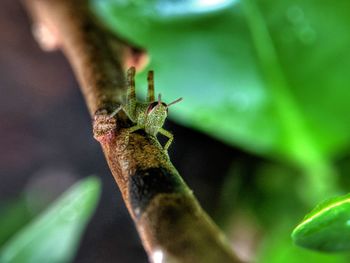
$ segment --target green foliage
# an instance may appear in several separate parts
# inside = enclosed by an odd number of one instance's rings
[[[149,68],[156,69],[156,86],[169,101],[183,95],[185,103],[179,104],[173,117],[183,124],[203,131],[228,143],[240,146],[256,153],[272,155],[307,165],[319,165],[349,145],[350,125],[348,118],[350,112],[349,95],[350,75],[346,73],[350,65],[350,37],[348,30],[350,2],[343,0],[335,2],[323,1],[275,1],[269,0],[219,1],[223,4],[205,8],[199,4],[202,1],[182,1],[178,3],[169,0],[137,1],[113,0],[91,0],[97,15],[113,30],[130,41],[147,49],[151,58]],[[140,75],[144,82],[145,74]]]
[[[10,201],[1,205],[0,206],[0,247],[15,233],[19,230],[18,229],[27,223],[31,220],[33,216],[27,207],[24,197],[19,199]]]
[[[127,40],[146,49],[151,59],[148,69],[154,69],[156,74],[156,89],[169,101],[180,96],[184,98],[184,102],[178,105],[171,116],[180,123],[202,131],[225,142],[264,156],[295,164],[302,169],[290,169],[285,178],[278,172],[269,170],[260,181],[260,189],[270,189],[264,197],[269,205],[257,206],[266,221],[273,218],[270,231],[283,214],[289,216],[288,227],[274,236],[274,242],[266,241],[265,252],[261,258],[262,262],[345,262],[344,257],[324,256],[295,247],[288,238],[293,219],[307,206],[339,191],[338,176],[332,160],[350,146],[350,103],[350,75],[347,71],[350,67],[350,35],[348,31],[350,2],[346,0],[333,1],[271,0],[240,0],[204,1],[138,0],[90,0],[93,11],[110,29]],[[297,227],[292,236],[296,243],[310,248],[326,250],[340,250],[349,249],[346,238],[349,206],[347,202],[325,211],[326,204]],[[143,83],[146,78],[145,71],[138,76],[138,82]],[[292,176],[298,172],[305,177],[297,178]],[[304,207],[295,209],[301,202]],[[344,197],[331,201],[336,203]],[[140,91],[147,90],[138,85]]]
[[[304,249],[293,245],[289,238],[290,228],[282,224],[287,222],[280,221],[272,232],[267,235],[263,242],[263,244],[258,255],[258,263],[298,263],[302,262],[333,263],[345,263],[349,262],[349,256],[342,254],[336,254],[338,255],[321,253]]]
[[[322,251],[339,251],[350,250],[350,194],[344,196],[333,198],[326,201],[317,206],[314,210],[307,215],[303,220],[294,230],[292,236],[295,243],[304,247]]]
[[[350,258],[348,253],[329,254],[325,253],[321,253],[318,249],[314,251],[296,245],[292,241],[290,234],[294,227],[297,221],[305,212],[307,205],[303,204],[296,196],[296,191],[298,184],[296,178],[291,171],[280,165],[264,163],[257,169],[255,184],[247,186],[247,189],[241,189],[242,193],[240,197],[241,203],[248,191],[252,192],[252,197],[246,201],[243,201],[246,206],[253,210],[260,223],[263,227],[263,236],[259,247],[258,260],[255,262],[262,263],[295,263],[299,262],[320,263],[328,263],[349,262]],[[342,240],[346,239],[346,231],[338,229],[338,240],[336,236],[332,240],[334,247]],[[322,203],[326,206],[332,202],[341,201],[344,197],[338,197]],[[323,242],[331,237],[327,231],[323,231]],[[308,241],[311,243],[316,236],[310,233]],[[313,211],[317,213],[324,208],[323,204]],[[324,223],[328,220],[326,215]],[[318,222],[322,225],[322,219]],[[322,242],[320,238],[317,242]],[[308,248],[316,249],[309,246]],[[305,231],[300,237],[306,233]]]
[[[47,263],[66,262],[70,262],[77,248],[82,232],[95,209],[100,193],[100,183],[96,177],[91,177],[81,181],[72,187],[65,193],[45,211],[11,238],[0,250],[0,262],[5,263],[15,262],[16,263],[34,263],[43,262]]]

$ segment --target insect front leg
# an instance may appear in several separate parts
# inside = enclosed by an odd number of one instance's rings
[[[122,105],[119,106],[119,107],[112,112],[109,116],[111,118],[112,118],[117,115],[120,110],[122,109]]]
[[[168,138],[168,140],[164,147],[164,150],[167,151],[173,140],[173,136],[174,138],[173,134],[166,130],[162,128],[160,128],[159,133],[160,133]]]
[[[129,140],[130,134],[140,129],[142,129],[142,126],[138,125],[134,125],[136,126],[133,126],[129,128],[126,130],[127,132],[125,136],[125,144],[128,144],[129,142]]]
[[[133,126],[129,128],[128,127],[128,132],[131,133],[132,133],[140,129],[142,129],[142,126],[138,125],[134,125],[136,126]]]
[[[154,73],[153,71],[149,71],[148,74],[148,79],[147,77],[148,82],[148,86],[147,101],[149,102],[153,102],[155,100],[154,93]]]

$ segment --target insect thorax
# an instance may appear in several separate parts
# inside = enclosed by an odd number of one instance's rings
[[[162,127],[164,124],[165,120],[167,116],[167,110],[166,106],[160,105],[159,105],[150,112],[147,114],[145,122],[145,128],[146,132],[155,136]]]

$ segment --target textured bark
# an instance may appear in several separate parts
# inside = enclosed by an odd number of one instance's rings
[[[121,102],[121,96],[125,91],[124,68],[131,65],[134,60],[130,55],[129,48],[98,25],[90,14],[85,1],[77,0],[26,0],[25,4],[33,18],[35,31],[38,39],[45,49],[60,48],[69,60],[78,79],[90,113],[94,121],[94,137],[100,142],[111,171],[120,189],[126,205],[133,219],[138,230],[142,241],[151,261],[157,262],[239,262],[231,250],[224,236],[201,208],[191,191],[182,179],[170,161],[168,155],[156,139],[142,131],[129,134],[127,130],[132,124],[123,113],[118,114],[116,118],[110,119],[109,115]]]

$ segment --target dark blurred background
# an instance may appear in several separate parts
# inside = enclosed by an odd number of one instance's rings
[[[0,204],[23,199],[31,215],[24,216],[22,220],[28,220],[43,209],[61,193],[80,178],[95,174],[101,178],[103,186],[101,199],[97,210],[88,226],[74,262],[147,262],[146,255],[141,245],[133,223],[127,212],[119,191],[108,169],[99,145],[92,137],[91,121],[77,83],[68,63],[60,52],[44,53],[32,38],[29,18],[20,2],[11,0],[2,0],[0,11],[0,130],[0,174],[1,178],[0,189]],[[234,149],[204,135],[168,121],[165,127],[175,134],[175,142],[169,151],[174,164],[192,189],[204,208],[215,217],[220,209],[221,188],[224,182],[224,177],[229,171],[232,163],[238,161],[247,181],[254,170],[254,164],[259,160],[239,150]],[[43,197],[38,201],[30,195],[39,189]]]

